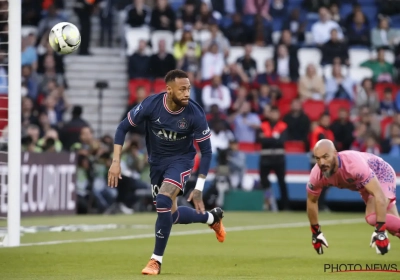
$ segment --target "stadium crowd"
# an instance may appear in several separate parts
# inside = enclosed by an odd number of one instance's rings
[[[166,36],[137,39],[136,47],[127,57],[129,84],[128,111],[150,94],[158,92],[163,86],[162,79],[169,70],[179,68],[188,72],[192,84],[191,97],[203,106],[209,121],[213,152],[233,149],[237,160],[230,163],[230,168],[242,174],[245,168],[242,154],[236,150],[265,153],[280,156],[280,152],[308,152],[320,138],[334,139],[338,150],[348,149],[400,156],[400,96],[399,92],[400,44],[400,2],[386,0],[344,1],[324,0],[319,1],[305,0],[158,0],[100,1],[76,0],[74,11],[80,20],[82,40],[80,55],[90,55],[91,15],[100,17],[101,31],[101,45],[116,46],[111,35],[114,17],[129,27],[119,29],[119,39],[129,49],[124,30],[150,30],[150,35],[162,30]],[[22,22],[24,26],[35,26],[37,31],[22,35],[22,146],[24,151],[37,152],[77,151],[78,155],[77,188],[81,212],[88,212],[94,200],[99,212],[112,213],[116,210],[131,213],[137,198],[135,190],[149,188],[148,169],[141,128],[133,128],[123,155],[123,181],[118,191],[106,187],[106,177],[112,151],[113,137],[108,135],[96,140],[88,123],[81,118],[83,107],[70,105],[64,91],[68,87],[62,57],[52,50],[47,40],[49,29],[58,22],[68,21],[62,0],[22,0]],[[303,63],[301,52],[311,48],[321,55],[321,63]],[[367,56],[355,66],[351,54],[353,50],[369,53],[373,51],[374,57]],[[272,46],[272,58],[263,59],[255,49]],[[7,95],[7,79],[0,78],[0,94]],[[241,47],[243,53],[232,61],[231,51]],[[7,139],[7,125],[3,122],[2,140]],[[0,33],[0,42],[7,42],[7,33]],[[64,115],[67,110],[72,111],[72,119],[66,120]],[[0,64],[0,73],[8,73],[5,64]],[[7,31],[7,23],[1,23],[0,30]],[[7,2],[0,2],[0,10],[6,9]],[[1,53],[0,59],[6,63],[7,56]],[[122,119],[127,112],[121,112]]]

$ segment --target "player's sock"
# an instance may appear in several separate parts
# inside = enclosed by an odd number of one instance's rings
[[[171,213],[172,202],[171,198],[162,194],[158,194],[156,198],[156,208],[158,216],[155,227],[156,236],[154,252],[151,258],[152,258],[162,263],[162,257],[164,253],[172,227],[173,221]]]
[[[206,223],[210,225],[214,222],[214,216],[208,212],[204,213],[206,214],[197,213],[196,210],[189,207],[183,206],[179,206],[177,210],[172,216],[174,224],[181,224],[202,223]]]
[[[393,234],[400,233],[400,217],[395,216],[391,214],[386,214],[386,227],[389,232]],[[376,220],[376,214],[374,213],[371,214],[365,217],[367,223],[373,226],[375,226],[377,221]]]

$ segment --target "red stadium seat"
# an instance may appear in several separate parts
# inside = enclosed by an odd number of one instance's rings
[[[333,100],[329,103],[328,108],[331,118],[332,121],[336,120],[338,118],[339,114],[339,110],[343,108],[344,109],[345,109],[349,112],[351,108],[351,104],[349,101],[345,100],[335,99],[337,100]]]
[[[243,151],[244,152],[254,152],[260,150],[261,148],[259,144],[248,142],[239,142],[239,150]]]
[[[155,79],[153,83],[153,92],[156,94],[163,92],[167,91],[166,90],[166,86],[164,80],[165,79]]]
[[[393,120],[392,117],[387,117],[383,119],[382,118],[380,125],[381,123],[381,138],[384,139],[386,138],[385,135],[387,127],[391,124]]]
[[[279,109],[281,117],[282,118],[288,113],[290,112],[291,108],[291,100],[283,99],[282,99],[278,101],[277,105]]]
[[[304,153],[305,151],[305,146],[303,141],[286,141],[284,145],[285,151],[288,153]]]
[[[384,90],[387,88],[391,88],[393,92],[393,99],[394,99],[396,95],[399,88],[396,84],[388,83],[377,83],[375,87],[375,89],[377,93],[378,97],[380,101],[383,99],[384,95]]]
[[[323,101],[311,100],[306,100],[303,104],[303,109],[305,113],[310,119],[312,121],[317,121],[320,117],[323,112],[324,114],[325,109],[325,105]]]
[[[277,86],[281,89],[282,93],[282,99],[286,100],[290,100],[294,99],[298,97],[298,87],[297,83],[289,82],[291,83],[281,83]]]
[[[3,129],[7,126],[8,122],[8,96],[6,95],[0,95],[0,135],[2,135]]]
[[[133,79],[129,80],[128,88],[129,92],[129,98],[128,102],[129,104],[133,104],[136,100],[136,91],[138,87],[144,87],[147,94],[150,94],[151,90],[151,83],[149,80],[145,79]]]

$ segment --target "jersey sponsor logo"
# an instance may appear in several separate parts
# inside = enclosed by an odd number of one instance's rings
[[[179,129],[187,129],[188,125],[187,121],[183,118],[184,119],[179,120],[177,123]]]
[[[186,139],[187,136],[173,131],[169,131],[164,129],[160,129],[162,130],[156,131],[152,130],[154,135],[163,140],[170,141],[177,141],[181,140]]]
[[[134,117],[135,116],[139,113],[139,111],[143,109],[143,107],[140,103],[139,105],[137,105],[133,113]]]
[[[208,126],[207,129],[202,132],[203,135],[207,135],[210,131],[210,129]]]

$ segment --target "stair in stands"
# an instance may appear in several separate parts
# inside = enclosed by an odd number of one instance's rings
[[[114,49],[102,48],[92,48],[93,56],[87,56],[71,55],[65,57],[66,77],[68,82],[69,88],[66,93],[69,103],[73,105],[79,104],[83,106],[83,118],[89,122],[94,130],[96,136],[98,136],[98,122],[100,117],[99,110],[99,101],[98,97],[99,91],[95,87],[96,81],[103,80],[108,82],[109,87],[103,91],[103,107],[101,115],[102,121],[101,135],[107,134],[114,135],[115,130],[125,110],[127,103],[127,79],[126,58],[119,55],[120,53]],[[69,115],[64,119],[69,120]]]

